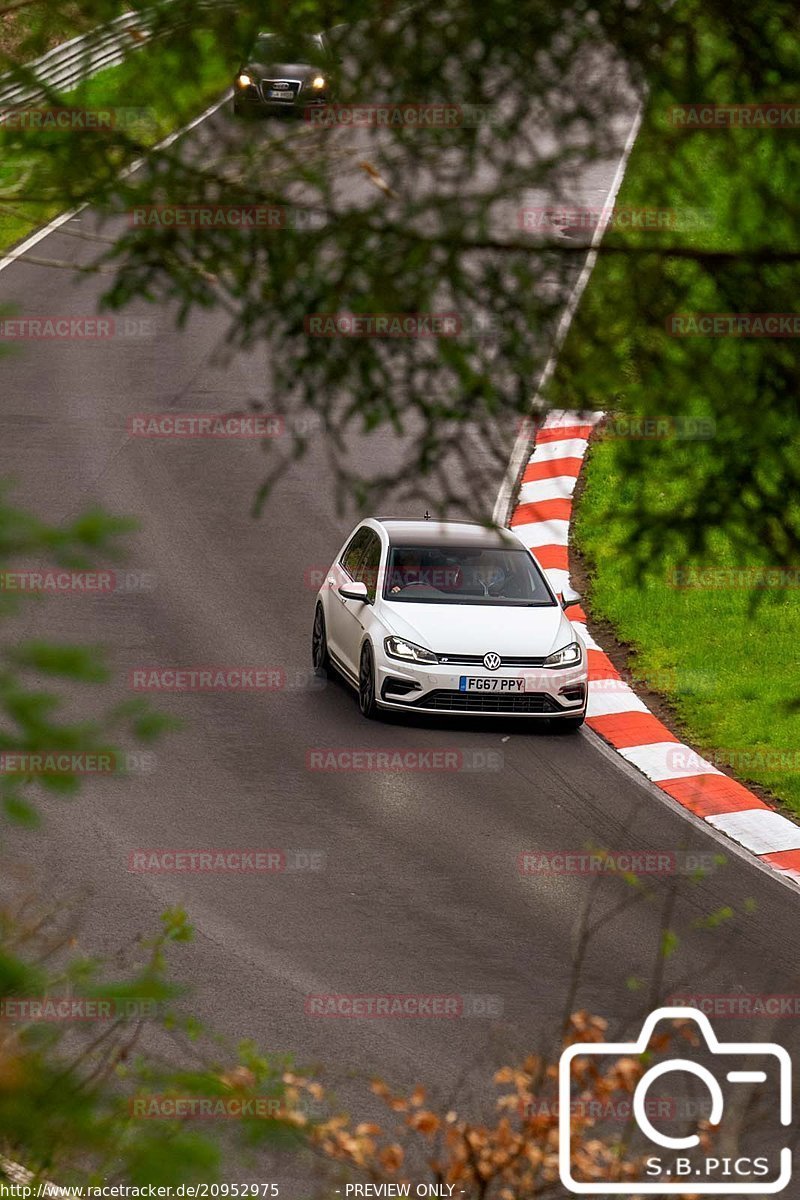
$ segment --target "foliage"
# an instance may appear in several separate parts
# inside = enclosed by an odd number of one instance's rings
[[[797,481],[797,458],[777,437],[793,418],[795,380],[790,341],[758,339],[738,348],[666,337],[664,315],[696,304],[723,309],[791,309],[796,289],[796,200],[783,183],[796,171],[790,132],[718,131],[696,135],[665,126],[666,101],[793,99],[793,6],[783,0],[758,0],[743,14],[722,3],[573,3],[566,11],[538,1],[404,6],[395,3],[201,4],[196,0],[166,0],[148,9],[161,45],[158,57],[131,56],[138,97],[169,94],[176,81],[192,79],[209,40],[234,77],[258,29],[287,33],[328,27],[343,58],[337,100],[344,104],[447,104],[461,115],[454,127],[319,127],[307,122],[236,122],[225,109],[213,120],[213,155],[204,135],[152,154],[138,173],[121,179],[109,164],[142,148],[132,129],[85,133],[77,156],[73,138],[49,135],[47,187],[65,203],[90,201],[107,217],[157,203],[273,206],[284,218],[274,229],[113,227],[110,246],[85,259],[81,268],[113,271],[106,298],[117,309],[138,298],[172,306],[182,324],[199,308],[216,309],[228,322],[219,357],[259,345],[268,353],[264,385],[245,399],[250,409],[315,413],[323,448],[336,468],[341,493],[368,507],[393,488],[396,503],[421,494],[442,510],[462,499],[461,472],[469,471],[480,514],[546,361],[563,305],[586,255],[588,239],[556,228],[520,229],[522,209],[545,205],[587,205],[586,179],[601,169],[610,177],[642,91],[650,92],[644,134],[636,156],[649,156],[645,187],[635,203],[702,210],[721,179],[729,182],[724,216],[715,228],[652,230],[606,236],[599,254],[608,283],[585,308],[550,398],[561,406],[583,408],[619,393],[620,355],[629,362],[631,378],[622,407],[632,412],[712,413],[720,431],[713,446],[692,446],[690,501],[676,511],[645,503],[633,515],[643,555],[664,537],[696,549],[715,527],[749,542],[767,542],[776,560],[787,561],[797,546],[798,513],[782,501]],[[407,338],[310,336],[305,321],[316,313],[456,313],[461,326],[457,336]],[[399,434],[396,470],[368,473],[346,453],[353,436],[381,428]],[[277,474],[308,446],[308,425],[300,423],[288,454],[272,441],[259,508]],[[644,493],[658,447],[625,460]],[[111,16],[113,6],[87,3],[81,10],[92,19]],[[754,398],[770,412],[753,428]]]

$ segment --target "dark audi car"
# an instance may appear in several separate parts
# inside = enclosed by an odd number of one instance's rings
[[[234,112],[238,115],[254,114],[260,112],[274,113],[283,111],[303,113],[306,109],[331,102],[335,69],[335,58],[324,34],[310,34],[289,38],[281,35],[261,34],[234,81]]]

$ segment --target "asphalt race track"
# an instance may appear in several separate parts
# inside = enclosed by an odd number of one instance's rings
[[[310,673],[310,634],[317,574],[326,568],[357,514],[336,512],[323,446],[312,436],[309,452],[280,483],[260,522],[248,515],[265,464],[256,442],[133,439],[126,434],[126,418],[145,411],[221,412],[258,395],[267,367],[262,353],[239,356],[224,369],[212,360],[225,326],[217,314],[197,314],[180,334],[168,312],[138,308],[129,315],[152,321],[152,335],[91,341],[21,343],[1,363],[0,475],[15,477],[13,501],[57,522],[96,504],[141,519],[126,570],[146,573],[153,587],[109,596],[56,598],[26,607],[5,634],[106,644],[118,681],[105,698],[123,698],[129,670],[140,666],[265,665],[285,671],[286,687],[269,693],[191,693],[151,698],[186,724],[159,744],[150,767],[119,783],[89,782],[76,801],[46,798],[44,830],[3,835],[7,873],[59,901],[83,906],[82,943],[110,957],[155,926],[166,905],[185,904],[197,930],[196,941],[175,951],[175,974],[193,986],[195,1012],[219,1030],[325,1065],[334,1079],[353,1069],[379,1073],[399,1087],[422,1079],[441,1094],[486,1092],[487,1067],[528,1052],[563,1016],[576,935],[588,898],[598,928],[583,961],[574,1003],[610,1017],[615,1032],[636,1032],[648,998],[625,983],[653,971],[667,892],[678,887],[673,925],[685,935],[667,966],[662,995],[788,993],[795,981],[800,942],[793,892],[675,808],[587,732],[571,738],[511,723],[365,723],[352,694],[338,682],[316,687]],[[691,851],[728,858],[700,881],[653,878],[651,899],[637,900],[620,880],[553,874],[519,875],[517,857],[526,850],[580,851],[589,846],[620,850]],[[324,854],[324,870],[265,874],[138,874],[127,869],[131,851],[146,848],[299,848]],[[29,263],[24,257],[0,273],[0,304],[18,304],[23,314],[91,315],[105,280]],[[458,994],[482,1014],[449,1019],[321,1019],[305,1012],[305,997],[318,994]],[[337,772],[306,769],[313,748],[458,751],[495,769]],[[37,257],[87,262],[95,248],[71,234],[92,224],[86,213],[38,243]],[[794,1021],[775,1029],[719,1020],[720,1036],[778,1036],[789,1049],[797,1040]],[[376,466],[392,464],[398,447],[380,432],[352,449]],[[714,932],[693,927],[694,920],[727,904],[738,914]],[[617,164],[609,163],[591,179],[593,202],[603,196]],[[490,515],[500,481],[499,470],[484,507]]]

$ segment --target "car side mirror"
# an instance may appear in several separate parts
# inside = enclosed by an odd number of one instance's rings
[[[565,586],[562,591],[561,595],[562,599],[562,606],[565,610],[569,606],[580,602],[581,596],[569,586]]]
[[[343,583],[338,589],[338,595],[344,599],[348,599],[365,603],[369,601],[367,586],[362,582],[354,582]]]

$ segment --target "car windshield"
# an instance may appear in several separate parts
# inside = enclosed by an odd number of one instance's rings
[[[321,64],[325,61],[324,49],[318,36],[310,35],[301,35],[291,38],[274,35],[264,35],[258,38],[252,56],[255,60],[263,62],[277,62]]]
[[[516,606],[553,606],[556,601],[541,572],[529,554],[522,548],[441,547],[403,545],[391,545],[389,552],[383,595],[385,599],[398,602]]]

